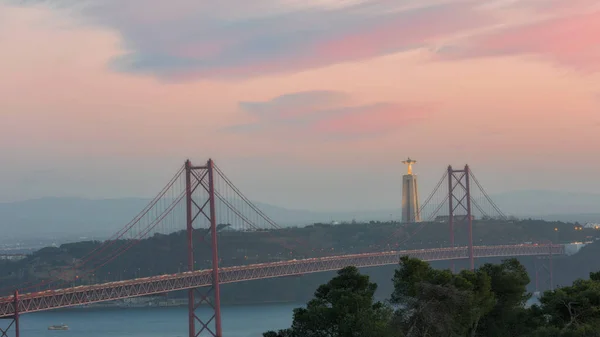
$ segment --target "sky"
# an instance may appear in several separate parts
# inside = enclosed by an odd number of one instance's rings
[[[594,0],[223,0],[0,0],[0,202],[51,196],[73,196],[90,198],[149,197],[158,192],[187,157],[199,164],[211,157],[250,199],[296,209],[329,210],[381,209],[400,206],[402,163],[408,156],[418,161],[414,166],[423,196],[429,193],[448,165],[461,166],[468,163],[489,194],[534,189],[592,192],[600,191],[600,5]]]

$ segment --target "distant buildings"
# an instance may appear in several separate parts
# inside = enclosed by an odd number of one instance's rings
[[[24,254],[0,254],[0,260],[18,261],[23,259],[27,256]]]
[[[436,222],[442,223],[446,223],[449,222],[449,218],[451,218],[447,215],[443,215],[441,216],[435,216],[437,217],[433,220]],[[466,218],[466,215],[456,215],[455,214],[454,219],[458,219],[461,221]],[[475,216],[471,215],[471,220],[475,220]]]

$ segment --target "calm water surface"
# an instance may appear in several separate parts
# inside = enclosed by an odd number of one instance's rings
[[[132,336],[137,337],[187,337],[187,309],[182,307],[164,308],[93,309],[83,309],[41,312],[23,315],[21,319],[21,337],[61,336],[70,337]],[[292,320],[292,309],[303,304],[266,304],[262,305],[228,306],[222,308],[223,337],[262,337],[262,332],[289,327]],[[48,326],[63,323],[69,325],[69,331],[47,331]]]
[[[183,307],[172,307],[170,308],[138,308],[92,309],[75,309],[43,312],[23,315],[21,319],[21,325],[22,337],[102,337],[106,336],[121,337],[187,337],[187,309]],[[225,337],[262,337],[262,333],[268,330],[275,330],[290,327],[292,319],[292,309],[304,305],[303,304],[271,304],[236,306],[223,306],[222,311],[223,333]],[[47,331],[48,325],[68,324],[71,330],[65,331]],[[528,304],[536,303],[536,299],[531,299]],[[203,313],[209,315],[208,310]],[[200,336],[209,336],[204,333]],[[13,336],[13,332],[8,336]]]

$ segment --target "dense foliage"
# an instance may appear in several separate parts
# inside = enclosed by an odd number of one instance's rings
[[[381,337],[492,337],[499,336],[522,337],[600,337],[600,272],[591,273],[588,280],[577,280],[572,285],[545,292],[537,304],[527,307],[526,303],[530,296],[526,288],[529,278],[525,269],[516,259],[506,260],[499,264],[486,264],[473,271],[453,273],[449,270],[436,270],[427,263],[414,258],[402,257],[393,277],[394,289],[387,305],[374,301],[373,294],[378,285],[370,282],[368,276],[360,274],[356,268],[348,267],[339,271],[338,275],[317,290],[314,297],[305,308],[295,308],[292,326],[288,329],[265,332],[264,337],[356,337],[360,336]]]
[[[264,334],[265,337],[302,337],[309,336],[320,337],[337,336],[360,337],[366,336],[375,337],[384,337],[391,336],[393,332],[388,323],[392,317],[392,309],[380,302],[375,302],[374,295],[377,288],[377,284],[369,282],[369,276],[361,275],[356,267],[346,267],[338,272],[338,275],[325,284],[320,286],[315,293],[314,299],[309,301],[306,308],[298,308],[294,310],[294,318],[292,327],[278,332],[271,331]]]

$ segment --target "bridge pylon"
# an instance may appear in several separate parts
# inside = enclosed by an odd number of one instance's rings
[[[472,227],[473,218],[471,205],[470,170],[469,166],[465,164],[464,169],[456,170],[451,167],[453,166],[448,166],[448,195],[449,215],[448,219],[450,236],[450,243],[451,247],[455,247],[455,227],[466,222],[468,227],[468,255],[470,266],[470,270],[474,270],[473,236]],[[454,273],[454,262],[451,262],[451,268]],[[463,212],[466,214],[457,214]]]
[[[14,337],[20,337],[19,314],[19,305],[20,303],[18,290],[15,290],[12,303],[13,309],[13,313],[11,316],[3,317],[2,318],[10,323],[5,327],[0,327],[0,337],[9,337],[9,333],[12,328],[15,332]]]
[[[535,284],[535,292],[540,293],[543,291],[548,290],[553,291],[555,286],[554,287],[553,266],[553,255],[551,250],[548,255],[544,256],[538,256],[534,257]]]
[[[201,233],[203,243],[205,240],[205,236],[209,233],[210,237],[212,271],[212,285],[208,288],[196,288],[188,290],[188,305],[189,337],[197,337],[206,332],[215,337],[222,337],[219,279],[217,233],[215,203],[214,162],[210,158],[205,166],[193,166],[188,159],[185,164],[186,184],[186,206],[188,271],[193,271],[195,263],[194,250],[194,234]],[[212,310],[212,316],[205,318],[200,318],[198,309],[203,304],[207,304]],[[200,220],[208,220],[209,224],[208,232],[197,231]],[[214,330],[208,326],[214,322]],[[200,324],[198,328],[196,323]]]

